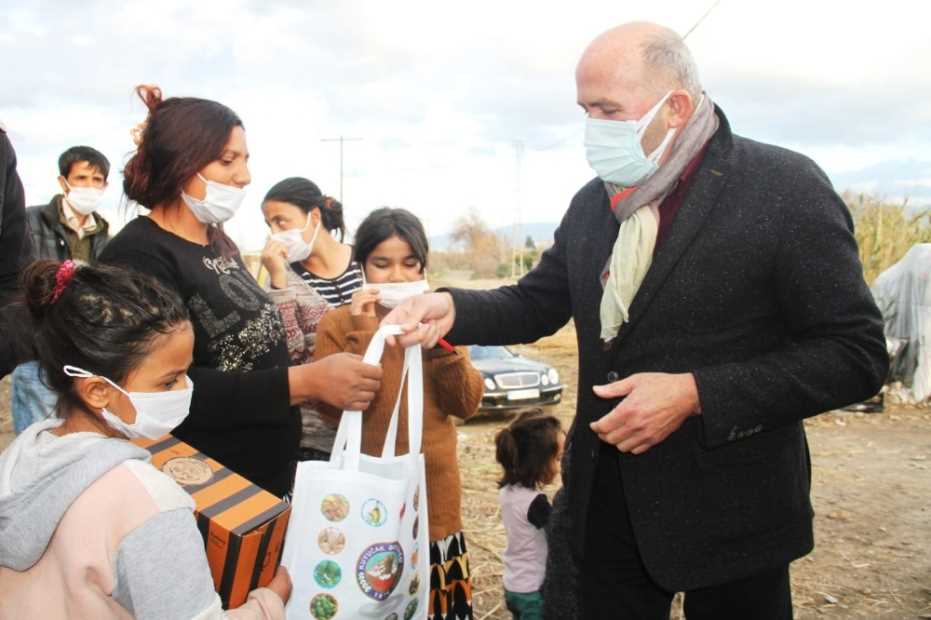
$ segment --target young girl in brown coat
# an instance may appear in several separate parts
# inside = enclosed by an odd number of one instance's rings
[[[457,433],[450,417],[468,418],[477,410],[483,391],[481,374],[471,365],[466,348],[424,350],[424,450],[426,469],[430,538],[431,588],[429,618],[447,620],[472,618],[468,557],[460,517],[461,490],[456,448]],[[364,353],[382,318],[404,298],[429,290],[425,278],[428,250],[428,242],[421,222],[405,209],[382,208],[371,213],[358,228],[355,238],[355,259],[362,266],[367,285],[354,294],[352,304],[328,311],[317,328],[316,359],[338,352]],[[403,349],[387,346],[381,362],[383,373],[382,384],[364,418],[362,451],[371,455],[381,454],[387,428],[399,390],[403,365]],[[406,412],[402,409],[397,437],[397,454],[407,453]],[[325,413],[337,417],[341,413],[330,408]]]

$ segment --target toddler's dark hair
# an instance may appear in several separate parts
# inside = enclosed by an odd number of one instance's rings
[[[34,323],[34,348],[49,387],[59,395],[58,408],[59,414],[74,407],[86,408],[74,389],[74,380],[63,372],[64,365],[76,366],[120,384],[150,351],[152,341],[160,335],[172,332],[189,316],[186,308],[177,295],[150,276],[116,267],[103,265],[89,266],[78,263],[71,279],[61,287],[59,273],[62,263],[51,260],[39,260],[27,267],[21,275],[26,307]]]
[[[496,459],[503,467],[504,475],[498,482],[499,488],[509,485],[515,485],[534,488],[545,482],[550,474],[550,465],[558,453],[561,428],[559,420],[551,415],[544,415],[539,409],[523,413],[507,427],[498,432],[495,438],[496,448]]]

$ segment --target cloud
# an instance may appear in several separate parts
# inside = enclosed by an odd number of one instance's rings
[[[226,2],[82,2],[8,0],[0,48],[6,63],[0,95],[0,117],[10,128],[30,202],[45,202],[55,190],[57,155],[71,144],[88,143],[104,151],[115,164],[106,211],[117,218],[120,161],[132,148],[127,131],[145,116],[131,89],[140,82],[160,83],[167,95],[195,95],[219,100],[236,110],[245,122],[252,158],[253,185],[243,209],[228,228],[247,249],[262,245],[265,231],[258,205],[266,189],[286,175],[308,176],[333,196],[339,192],[338,146],[320,140],[344,135],[363,139],[345,145],[344,194],[349,224],[357,223],[372,208],[385,204],[409,207],[422,217],[431,233],[443,231],[472,206],[494,227],[508,224],[519,215],[525,221],[558,221],[576,189],[592,176],[581,147],[582,116],[575,104],[573,72],[579,54],[595,34],[628,19],[652,19],[685,32],[706,8],[683,0],[629,6],[610,1],[546,4],[526,2],[407,3],[231,0]],[[921,4],[889,0],[880,6],[792,1],[722,2],[689,38],[707,88],[728,114],[736,133],[794,148],[814,157],[842,188],[845,182],[921,190],[925,171],[877,169],[884,162],[931,161],[931,73],[931,42],[923,31],[927,11]],[[525,144],[519,171],[514,143]]]
[[[931,160],[921,161],[913,160],[885,161],[857,170],[836,175],[833,179],[836,186],[873,194],[884,199],[898,201],[908,199],[910,204],[926,205],[931,206]]]

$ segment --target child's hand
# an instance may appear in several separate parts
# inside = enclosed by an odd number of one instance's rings
[[[287,262],[287,249],[285,245],[278,241],[269,239],[262,251],[261,258],[263,267],[269,272],[271,288],[282,289],[287,287],[286,269],[290,268]]]
[[[363,316],[376,318],[375,305],[380,297],[378,290],[369,288],[357,290],[352,296],[350,312],[352,316]]]
[[[290,597],[292,590],[292,582],[287,569],[283,566],[279,566],[273,578],[267,587],[278,595],[286,605]]]

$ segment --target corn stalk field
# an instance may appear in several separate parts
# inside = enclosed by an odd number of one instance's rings
[[[843,197],[854,219],[856,239],[859,247],[859,255],[864,268],[864,277],[870,285],[880,273],[900,260],[914,244],[931,242],[931,209],[910,209],[907,201],[900,204],[890,203],[869,195],[844,193]]]

